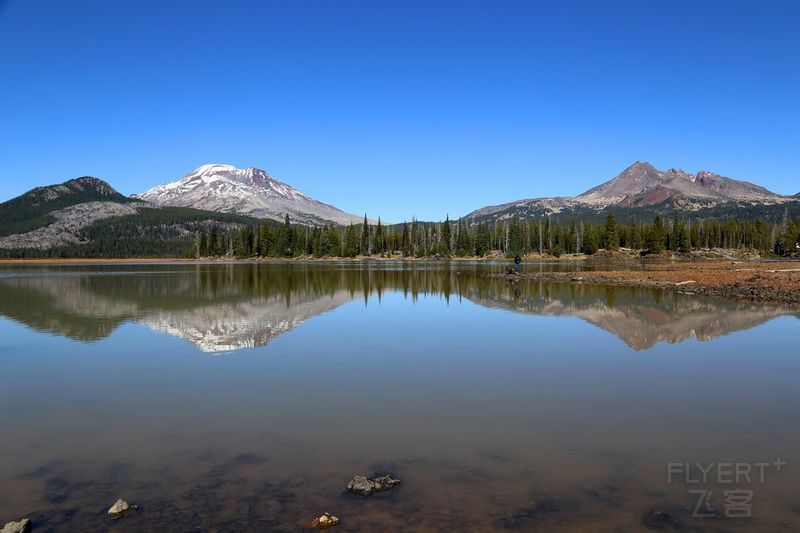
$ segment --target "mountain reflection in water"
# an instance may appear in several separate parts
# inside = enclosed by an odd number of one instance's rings
[[[480,276],[490,266],[471,264],[380,264],[376,265],[279,263],[275,264],[226,264],[20,268],[4,269],[0,275],[0,313],[39,331],[52,333],[83,341],[94,341],[109,336],[121,323],[138,322],[152,329],[186,339],[203,352],[219,352],[262,346],[308,319],[357,299],[366,302],[389,292],[401,292],[412,302],[422,295],[464,299],[486,307],[533,315],[578,317],[615,335],[633,349],[645,350],[661,342],[677,343],[690,339],[705,341],[736,331],[752,328],[776,317],[799,312],[796,308],[732,301],[647,289],[523,282],[511,284],[499,279]]]

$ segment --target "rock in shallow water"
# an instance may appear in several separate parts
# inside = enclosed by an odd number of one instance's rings
[[[389,475],[385,475],[372,478],[368,478],[364,476],[356,476],[347,484],[347,491],[358,495],[369,496],[375,493],[390,490],[396,485],[400,483],[400,480],[392,479]]]
[[[112,507],[108,511],[108,515],[112,518],[116,519],[121,518],[124,514],[132,509],[128,503],[122,499],[118,499]]]
[[[21,520],[17,522],[7,522],[1,531],[0,529],[0,533],[28,533],[31,529],[31,520],[26,518]]]
[[[673,513],[668,509],[657,508],[645,513],[643,520],[646,526],[651,529],[671,529],[678,530],[682,529],[681,524],[675,517]]]
[[[315,528],[322,530],[330,528],[335,526],[339,524],[339,519],[331,514],[326,512],[320,517],[315,519],[310,523],[310,527]]]

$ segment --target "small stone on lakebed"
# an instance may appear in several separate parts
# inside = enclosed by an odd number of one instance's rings
[[[356,476],[347,484],[347,491],[358,495],[369,496],[378,492],[391,490],[394,486],[400,483],[400,480],[394,479],[389,475],[384,475],[372,478],[368,478],[364,476]]]
[[[645,525],[649,528],[654,529],[681,529],[681,524],[671,512],[667,509],[656,508],[645,514],[643,520]]]
[[[330,528],[335,526],[339,524],[339,519],[327,512],[318,518],[316,518],[310,523],[310,527],[315,528],[322,530]]]
[[[0,531],[0,533],[28,533],[31,529],[31,523],[30,519],[25,518],[17,522],[10,522],[6,523]]]
[[[126,501],[122,499],[118,499],[110,509],[109,507],[108,514],[109,516],[114,519],[120,518],[127,512],[131,510],[136,507],[131,507]]]

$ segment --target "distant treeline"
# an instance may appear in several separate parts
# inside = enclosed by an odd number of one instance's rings
[[[17,249],[0,249],[0,259],[50,259],[83,258],[119,259],[128,258],[176,258],[191,257],[194,249],[193,238],[157,240],[146,238],[113,238],[103,237],[84,243],[60,246],[44,249],[31,248]]]
[[[22,249],[0,249],[0,258],[116,258],[139,257],[186,257],[196,252],[195,242],[198,234],[211,232],[230,233],[241,227],[258,225],[260,221],[251,217],[229,213],[219,213],[179,207],[164,207],[160,208],[140,208],[137,213],[99,220],[81,229],[78,236],[86,242],[56,246],[45,249],[28,248]],[[270,222],[276,226],[280,223]]]
[[[622,247],[654,253],[666,251],[685,252],[706,248],[747,249],[780,256],[796,255],[800,235],[800,218],[794,218],[785,213],[780,221],[770,222],[765,219],[745,220],[701,220],[675,217],[669,220],[656,216],[652,222],[643,223],[634,217],[621,222],[610,212],[604,222],[586,222],[578,219],[562,220],[555,216],[527,221],[515,217],[507,221],[470,223],[465,219],[436,223],[415,221],[393,225],[363,223],[358,225],[317,227],[293,225],[287,215],[283,224],[233,215],[215,221],[203,220],[202,216],[192,213],[191,217],[177,209],[173,211],[145,213],[151,219],[144,224],[140,215],[105,220],[89,227],[83,234],[90,242],[47,249],[0,250],[0,258],[40,258],[208,257],[354,257],[358,256],[451,257],[483,257],[493,253],[511,257],[535,253],[557,256],[579,253],[591,255],[602,249],[616,250]]]
[[[603,223],[592,223],[575,220],[564,222],[552,217],[523,222],[516,217],[504,222],[470,224],[464,219],[439,223],[412,222],[391,226],[364,223],[360,225],[317,227],[293,226],[287,216],[282,227],[267,223],[244,226],[233,232],[219,233],[215,230],[200,232],[190,254],[198,257],[219,256],[242,257],[289,257],[302,256],[325,257],[346,257],[401,254],[406,257],[481,257],[494,252],[509,256],[537,253],[557,256],[576,253],[593,254],[601,249],[616,250],[622,247],[658,253],[667,250],[681,252],[704,248],[753,249],[762,253],[786,256],[795,253],[800,235],[800,219],[785,215],[780,223],[769,223],[761,218],[751,221],[725,220],[694,220],[674,218],[667,221],[658,216],[650,223],[640,223],[635,217],[622,224],[611,212]]]

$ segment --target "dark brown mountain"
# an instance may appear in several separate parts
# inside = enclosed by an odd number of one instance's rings
[[[730,202],[754,205],[766,205],[787,202],[796,198],[776,194],[763,187],[747,182],[737,180],[706,171],[691,174],[679,169],[660,170],[648,163],[637,161],[614,178],[575,197],[560,197],[527,199],[479,209],[469,214],[470,218],[501,219],[517,215],[522,218],[559,213],[565,211],[601,211],[609,207],[624,208],[653,207],[668,203],[679,210],[694,211]]]
[[[691,174],[679,169],[659,170],[645,162],[636,162],[613,179],[582,194],[577,197],[581,202],[605,205],[642,206],[658,204],[670,198],[680,198],[703,201],[723,201],[774,202],[782,197],[758,185],[725,177],[706,171],[701,171],[696,174]]]

